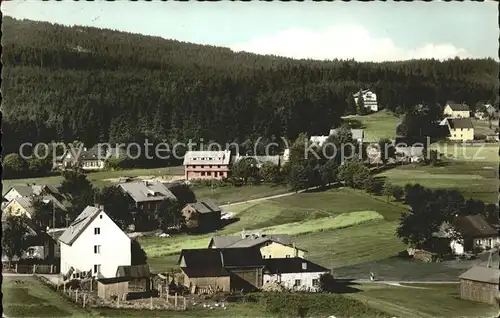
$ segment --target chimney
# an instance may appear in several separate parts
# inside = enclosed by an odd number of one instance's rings
[[[244,229],[241,231],[241,238],[243,239],[247,237],[247,236]]]
[[[99,210],[103,211],[104,213],[104,205],[100,204],[98,206]]]
[[[307,270],[307,262],[302,262],[302,270]]]

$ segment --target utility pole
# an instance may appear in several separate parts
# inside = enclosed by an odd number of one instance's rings
[[[54,228],[56,228],[55,223],[55,205],[53,201],[52,203],[52,228],[56,229]]]

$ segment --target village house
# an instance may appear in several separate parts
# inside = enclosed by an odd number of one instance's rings
[[[454,141],[469,141],[474,140],[474,128],[472,122],[470,118],[448,118],[446,121],[449,130],[449,134],[448,139]]]
[[[126,153],[124,148],[114,148],[95,145],[89,149],[85,147],[80,148],[68,149],[60,156],[56,158],[55,168],[65,169],[75,167],[77,166],[84,170],[90,171],[95,170],[101,170],[105,168],[106,161],[112,158],[116,158],[123,157]]]
[[[427,144],[426,138],[415,137],[413,138],[409,137],[397,136],[394,142],[395,154],[398,161],[411,162],[420,162],[424,157],[424,153],[426,150]]]
[[[238,154],[237,155],[233,157],[233,162],[238,162],[242,160],[248,160],[257,167],[260,168],[263,164],[267,162],[277,166],[281,166],[285,161],[283,157],[283,156],[278,155],[260,156],[242,156]]]
[[[238,236],[216,236],[211,239],[208,246],[210,248],[224,249],[239,248],[257,248],[261,251],[262,258],[291,258],[298,257],[303,258],[306,251],[303,249],[296,247],[290,235],[284,234],[276,234],[270,235],[258,233],[248,233],[244,231]]]
[[[264,264],[259,249],[255,248],[239,248],[225,249],[208,248],[204,249],[182,249],[178,263],[180,265],[183,275],[183,284],[194,292],[212,289],[212,290],[229,291],[234,290],[253,291],[259,289],[262,285]]]
[[[25,223],[28,232],[26,238],[25,242],[27,247],[25,251],[20,255],[15,256],[12,261],[17,261],[20,259],[32,259],[55,260],[60,257],[60,253],[59,244],[51,236],[41,229],[37,228],[28,218],[26,225]],[[2,262],[6,262],[9,260],[2,254]],[[2,218],[2,223],[6,221],[6,217],[3,213]]]
[[[320,286],[319,281],[321,274],[330,273],[330,270],[324,267],[302,258],[295,257],[293,258],[274,258],[264,259],[265,266],[263,279],[265,283],[278,282],[288,289],[310,291],[319,291]]]
[[[156,211],[165,200],[177,200],[176,196],[172,193],[164,183],[156,181],[146,180],[140,180],[131,182],[119,183],[117,186],[122,192],[128,196],[129,200],[129,211],[134,214],[134,227],[135,225],[136,221],[148,221],[150,213]]]
[[[55,197],[59,200],[62,200],[63,198],[56,186],[50,185],[46,185],[29,184],[25,185],[17,185],[13,186],[7,191],[3,197],[3,201],[8,202],[12,201],[14,198],[21,197],[30,197],[36,195],[51,195]]]
[[[321,147],[327,140],[330,136],[333,136],[338,134],[340,130],[340,128],[336,128],[334,129],[330,129],[328,137],[324,135],[320,136],[311,136],[310,138],[310,142],[316,144]],[[362,129],[350,129],[352,136],[352,140],[356,140],[359,144],[363,144],[364,140],[364,130]]]
[[[70,225],[59,238],[61,253],[61,274],[75,278],[81,278],[80,273],[86,273],[91,272],[92,277],[103,278],[115,277],[118,267],[131,265],[131,243],[130,239],[111,219],[104,211],[102,207],[87,206],[84,210]]]
[[[32,202],[33,196],[29,197],[16,197],[4,205],[2,213],[5,215],[14,215],[18,216],[23,215],[31,219],[33,215],[34,211]],[[67,211],[66,207],[53,196],[51,195],[45,195],[41,197],[43,203],[47,205],[51,206],[54,212],[54,218],[49,221],[51,227],[54,227],[53,220],[58,224],[63,224],[65,214]]]
[[[375,93],[368,89],[361,91],[361,95],[363,99],[364,105],[364,107],[369,109],[374,112],[378,112],[378,108],[377,97]],[[356,92],[353,96],[356,105],[358,103],[359,95],[360,97],[360,92]]]
[[[461,275],[459,276],[460,280],[460,295],[461,299],[492,304],[492,305],[497,303],[497,299],[500,295],[499,290],[500,269],[496,268],[478,266],[474,266]]]
[[[216,229],[220,227],[221,221],[221,216],[222,208],[221,208],[211,200],[207,200],[199,202],[193,203],[189,203],[183,208],[181,212],[185,219],[186,223],[189,228],[207,229]]]
[[[483,216],[479,214],[474,215],[464,216],[458,216],[452,225],[445,223],[442,224],[437,232],[433,233],[433,238],[447,239],[447,241],[453,254],[457,255],[461,255],[478,249],[483,250],[488,250],[497,247],[500,243],[500,239],[499,232],[489,224]],[[453,232],[457,232],[462,239],[456,239]]]
[[[446,117],[453,118],[470,118],[470,109],[468,105],[464,104],[459,104],[448,102],[445,106],[443,111],[443,115]]]
[[[225,151],[189,151],[184,155],[185,178],[186,180],[209,179],[214,179],[221,180],[229,177],[231,156],[231,152],[227,150]]]

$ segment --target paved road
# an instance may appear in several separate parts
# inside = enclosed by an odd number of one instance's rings
[[[316,186],[318,187],[313,187],[297,191],[297,192],[294,191],[281,194],[253,199],[244,201],[240,201],[228,204],[220,205],[220,207],[228,207],[241,204],[257,202],[262,201],[279,198],[294,195],[296,194],[305,192],[310,190],[319,189],[320,187]],[[330,184],[329,186],[333,185],[334,184]]]

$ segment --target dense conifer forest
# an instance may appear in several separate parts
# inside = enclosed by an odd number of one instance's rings
[[[177,141],[202,138],[206,141],[239,142],[258,137],[284,136],[294,140],[299,133],[324,134],[333,125],[340,124],[340,117],[354,111],[351,95],[362,88],[370,88],[377,93],[380,106],[389,110],[406,109],[422,102],[434,108],[448,100],[467,103],[473,107],[478,101],[498,103],[498,65],[493,59],[471,60],[454,59],[442,62],[435,60],[416,60],[401,62],[369,63],[336,60],[328,61],[298,60],[244,53],[235,53],[227,48],[200,45],[153,37],[87,27],[68,27],[47,23],[3,17],[2,87],[3,97],[3,144],[5,153],[15,152],[22,142],[81,141],[88,146],[101,142],[129,142],[143,139]]]

